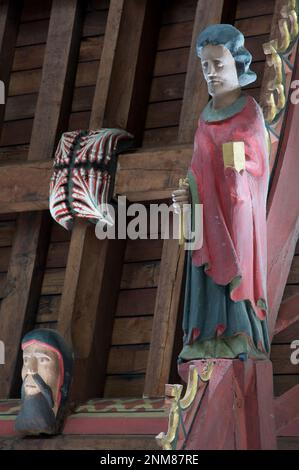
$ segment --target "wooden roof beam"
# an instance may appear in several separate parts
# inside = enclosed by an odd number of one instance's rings
[[[65,279],[58,320],[58,329],[68,341],[73,344],[77,360],[75,367],[74,384],[72,392],[73,399],[78,400],[101,395],[104,390],[107,361],[112,334],[114,315],[120,283],[125,249],[125,240],[97,240],[93,228],[87,221],[76,220],[69,250]],[[150,87],[151,71],[154,65],[154,52],[158,34],[160,2],[145,0],[111,0],[103,48],[89,126],[92,130],[104,127],[121,127],[133,133],[138,143],[143,126]]]
[[[18,370],[20,355],[20,344],[23,334],[33,327],[38,305],[50,233],[50,218],[48,212],[44,213],[38,211],[19,214],[8,272],[6,295],[1,304],[0,317],[0,324],[1,338],[5,344],[6,352],[6,362],[1,371],[0,397],[8,397],[16,393],[20,375]],[[71,105],[71,91],[75,78],[76,61],[72,59],[79,52],[80,29],[79,0],[67,0],[63,3],[59,0],[53,0],[41,83],[35,115],[28,159],[33,168],[33,161],[40,159],[48,160],[52,157],[59,134],[66,125]],[[19,172],[19,185],[22,185],[23,174]],[[30,198],[30,181],[26,196]],[[5,187],[13,183],[8,180]]]
[[[170,197],[172,191],[176,186],[179,177],[186,172],[192,155],[192,145],[178,145],[161,149],[144,149],[131,153],[124,154],[119,156],[114,195],[126,195],[129,201],[156,200]],[[32,211],[48,208],[49,186],[53,163],[49,160],[11,164],[0,165],[0,213]]]
[[[23,1],[19,0],[12,1],[8,0],[2,0],[0,7],[0,62],[1,66],[0,71],[0,80],[4,83],[5,91],[5,103],[7,98],[10,74],[13,61],[19,24]],[[0,130],[2,128],[5,112],[5,104],[0,103]]]
[[[169,381],[173,363],[178,353],[179,340],[182,336],[182,331],[179,316],[184,269],[185,254],[184,245],[179,246],[177,240],[164,240],[163,247],[160,276],[155,307],[151,341],[146,376],[145,388],[144,393],[148,396],[164,396],[164,387]],[[193,29],[192,38],[181,113],[178,138],[179,143],[190,145],[193,141],[199,115],[208,100],[207,89],[202,87],[204,80],[198,61],[195,56],[196,39],[199,33],[210,24],[221,22],[223,7],[223,0],[216,0],[210,4],[208,9],[205,0],[198,0]],[[168,184],[168,198],[171,194],[170,187],[177,187],[180,178],[185,176],[192,157],[192,148],[184,154],[184,161],[178,160],[175,172],[167,172]],[[158,175],[151,177],[154,185]],[[139,180],[134,179],[134,185],[138,184]],[[174,339],[178,334],[178,342]]]
[[[277,436],[288,436],[299,437],[299,403],[298,399],[299,389],[299,384],[293,387],[282,395],[275,399],[274,404],[275,409],[276,429]]]

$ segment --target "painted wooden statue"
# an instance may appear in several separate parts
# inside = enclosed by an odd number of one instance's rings
[[[201,114],[195,136],[194,151],[185,186],[173,192],[174,207],[179,210],[189,200],[189,196],[203,204],[203,244],[201,249],[188,253],[187,273],[183,324],[184,334],[184,345],[178,361],[207,358],[241,358],[267,359],[269,351],[269,344],[267,322],[267,295],[266,274],[267,270],[266,203],[269,175],[267,134],[261,109],[253,97],[242,94],[241,87],[256,81],[256,74],[250,70],[251,56],[244,46],[244,35],[231,25],[219,24],[207,27],[197,38],[197,54],[200,58],[209,93],[212,98]]]
[[[22,378],[23,382],[22,387],[22,401],[20,413],[17,417],[15,425],[16,431],[25,435],[50,434],[54,434],[58,432],[62,424],[66,409],[66,403],[71,382],[73,365],[73,355],[63,339],[56,331],[48,329],[36,329],[26,334],[22,341],[23,359]]]

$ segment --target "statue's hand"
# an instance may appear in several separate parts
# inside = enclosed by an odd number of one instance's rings
[[[189,184],[185,181],[187,180],[183,180],[180,184],[179,189],[173,191],[172,195],[173,205],[175,213],[179,214],[180,213],[182,209],[184,204],[189,204],[190,200],[190,193]]]

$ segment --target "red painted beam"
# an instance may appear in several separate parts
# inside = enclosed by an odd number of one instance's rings
[[[299,294],[295,294],[282,303],[280,307],[276,324],[275,329],[275,335],[279,333],[299,321]]]
[[[299,128],[299,106],[289,102],[286,114],[285,126],[271,188],[269,193],[267,226],[268,238],[268,298],[270,314],[269,317],[269,324],[270,336],[272,337],[274,331],[279,308],[288,276],[299,233],[299,168],[298,159],[299,137],[298,126]],[[292,80],[299,80],[299,61],[297,61],[293,74]]]
[[[299,384],[289,390],[279,397],[275,399],[275,412],[276,424],[277,436],[286,436],[299,437],[299,402],[298,398],[299,394]]]

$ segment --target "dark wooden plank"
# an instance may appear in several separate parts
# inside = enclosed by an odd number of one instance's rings
[[[1,338],[5,342],[6,354],[6,363],[2,367],[1,373],[0,392],[0,397],[7,397],[13,392],[19,381],[19,377],[15,373],[20,352],[19,347],[22,336],[24,332],[33,327],[34,319],[38,303],[39,294],[42,282],[43,268],[46,257],[48,216],[39,212],[21,214],[18,219],[16,234],[11,254],[5,289],[4,297],[1,304],[0,317],[0,322]]]
[[[295,284],[293,285],[286,285],[285,289],[284,290],[282,301],[284,302],[285,301],[296,294],[298,294],[299,292],[299,284]]]
[[[149,104],[148,109],[145,127],[145,129],[149,129],[156,128],[172,126],[177,126],[179,122],[182,100],[176,100],[174,101],[170,101],[158,103],[153,103]]]
[[[42,285],[41,291],[41,295],[48,295],[61,294],[63,290],[63,287],[65,275],[65,269],[63,268],[56,268],[51,269],[45,269]]]
[[[179,134],[179,142],[192,142],[197,124],[198,118],[200,113],[206,104],[208,100],[207,92],[202,92],[205,82],[200,65],[199,60],[196,56],[195,49],[196,40],[199,32],[209,25],[215,23],[220,23],[221,21],[223,6],[223,0],[215,0],[208,9],[205,1],[198,1],[192,32],[192,41],[190,37],[191,48],[189,55],[188,66],[183,100],[180,117]]]
[[[39,0],[28,0],[24,2],[24,7],[22,11],[21,21],[24,22],[41,20],[42,19],[46,19],[50,17],[51,8],[52,2],[52,0],[43,0],[42,2]]]
[[[261,16],[245,19],[240,19],[235,22],[235,27],[239,29],[245,36],[256,36],[270,33],[272,21],[272,14]]]
[[[295,255],[292,262],[288,278],[287,283],[290,284],[299,284],[299,256],[297,255]]]
[[[185,1],[177,0],[169,2],[163,12],[162,21],[162,25],[173,23],[177,23],[181,22],[192,21],[194,18],[196,10],[196,6],[197,2],[196,0],[183,0]]]
[[[27,160],[29,146],[25,144],[26,145],[16,146],[0,147],[0,162],[11,162],[11,163],[24,161]]]
[[[35,69],[33,70],[28,70],[17,72],[13,72],[10,78],[8,94],[11,96],[26,94],[33,93],[37,93],[39,89],[42,77],[42,69]]]
[[[186,47],[185,48],[173,49],[175,50],[159,51],[157,52],[155,60],[155,64],[153,73],[154,77],[176,74],[185,73],[187,70],[188,60],[190,47]]]
[[[12,71],[16,72],[17,71],[32,70],[30,69],[42,68],[43,61],[45,50],[45,44],[38,44],[40,45],[25,46],[20,48],[16,48],[13,62]]]
[[[37,101],[38,94],[25,94],[27,95],[14,96],[8,97],[7,102],[5,113],[5,120],[7,121],[30,118],[33,118]]]
[[[49,26],[49,19],[42,19],[42,20],[27,22],[21,24],[18,32],[17,41],[17,47],[24,46],[46,43],[47,39],[47,35]]]
[[[155,301],[157,292],[157,288],[145,288],[147,289],[123,290],[119,292],[117,307],[115,315],[116,317],[125,316],[131,316],[135,317],[138,316],[153,315],[154,313]]]
[[[249,89],[252,87],[256,88],[261,86],[265,66],[265,62],[263,61],[259,61],[261,62],[257,62],[253,63],[251,67],[254,72],[256,72],[257,76],[257,80],[252,84],[251,84],[244,88],[245,91]]]
[[[69,117],[68,129],[69,131],[79,129],[87,129],[89,128],[90,116],[90,111],[81,111],[83,112],[79,112],[71,113]]]
[[[87,0],[87,7],[86,5],[87,11],[96,10],[109,10],[110,0]]]
[[[173,145],[177,143],[178,135],[178,126],[172,126],[174,127],[169,127],[153,129],[148,129],[144,131],[143,139],[143,143],[144,147],[148,148],[157,147],[165,147],[168,145]]]
[[[56,322],[58,318],[59,307],[60,303],[61,295],[46,295],[40,297],[39,302],[37,315],[36,320],[37,323],[52,322]]]
[[[193,22],[191,21],[182,23],[178,23],[167,25],[161,27],[160,32],[158,44],[158,51],[173,49],[181,47],[189,47],[191,43],[192,32],[193,28]]]
[[[262,0],[264,1],[256,0],[251,0],[249,3],[248,0],[238,0],[237,4],[236,15],[236,19],[245,18],[249,18],[254,16],[272,14],[274,10],[275,0]]]
[[[108,376],[106,380],[104,393],[104,397],[114,398],[121,397],[141,397],[143,392],[144,384],[144,374],[137,375],[126,376],[128,375],[120,376]]]
[[[112,347],[110,350],[107,368],[107,374],[145,373],[146,369],[146,365],[148,356],[148,346],[126,346],[122,347]]]
[[[143,288],[156,287],[158,284],[159,276],[160,262],[154,262],[148,263],[141,262],[139,263],[134,263],[124,264],[121,282],[121,289],[130,289]]]
[[[8,97],[5,115],[5,120],[8,121],[22,120],[27,118],[31,118],[34,116],[38,93],[30,94]],[[88,111],[91,109],[95,86],[85,86],[83,87],[75,88],[72,104],[72,112]],[[21,129],[23,125],[22,122],[19,122],[14,125],[18,125]],[[7,129],[5,134],[7,134],[9,129]],[[11,130],[9,134],[14,134]],[[6,142],[10,138],[6,137]],[[14,137],[10,137],[11,142]]]
[[[10,74],[13,61],[14,48],[16,43],[17,33],[19,25],[20,13],[22,6],[22,2],[18,0],[13,2],[8,0],[1,1],[0,10],[0,61],[1,65],[0,72],[0,80],[4,83],[5,91],[4,104],[1,100],[0,111],[0,129],[1,131],[5,112],[5,104],[7,96]]]
[[[135,240],[128,240],[127,243],[125,255],[125,262],[144,261],[156,260],[161,259],[162,250],[163,242],[162,240],[148,240],[139,239]]]
[[[15,73],[17,71],[22,71],[35,69],[42,68],[44,55],[45,51],[45,44],[37,44],[39,45],[26,46],[16,49],[15,51],[12,69]],[[94,60],[100,60],[101,53],[103,44],[103,36],[97,36],[93,37],[81,38],[79,57],[79,62],[86,62]]]
[[[148,317],[124,318],[115,318],[114,324],[111,344],[114,346],[119,345],[140,344],[149,343],[151,336],[153,317],[147,316]]]
[[[7,221],[0,221],[0,247],[8,247],[12,246],[14,234],[15,234],[16,227],[16,223],[14,220],[10,221],[9,220]]]
[[[5,122],[3,126],[2,131],[0,143],[4,146],[15,145],[22,145],[30,143],[30,138],[32,130],[33,123],[33,119],[25,119],[23,120],[13,121],[9,122]]]
[[[78,65],[75,84],[76,87],[81,87],[95,85],[97,77],[97,74],[100,62],[97,59],[96,61],[84,62],[80,62]]]
[[[0,247],[0,272],[7,272],[8,269],[11,252],[11,247]]]
[[[163,77],[157,77],[153,79],[151,89],[150,98],[150,102],[156,102],[168,100],[175,100],[182,99],[184,90],[185,78],[185,74],[176,74],[178,75]]]
[[[87,12],[83,25],[83,28],[82,37],[87,37],[91,36],[104,35],[107,21],[108,12],[105,10],[101,11],[95,11]]]
[[[52,243],[59,242],[65,242],[70,240],[71,236],[71,232],[66,230],[61,226],[57,223],[53,221],[52,229],[51,232],[51,236],[50,240]]]
[[[67,259],[69,246],[69,242],[68,241],[66,242],[50,243],[47,256],[46,267],[49,268],[61,268],[66,266]]]
[[[1,298],[0,309],[1,307],[2,299],[3,299],[6,293],[6,284],[7,274],[6,272],[4,273],[0,273],[0,300]]]
[[[80,62],[87,61],[96,60],[100,60],[103,44],[104,40],[104,36],[96,36],[92,37],[82,38],[80,46],[79,59]]]

